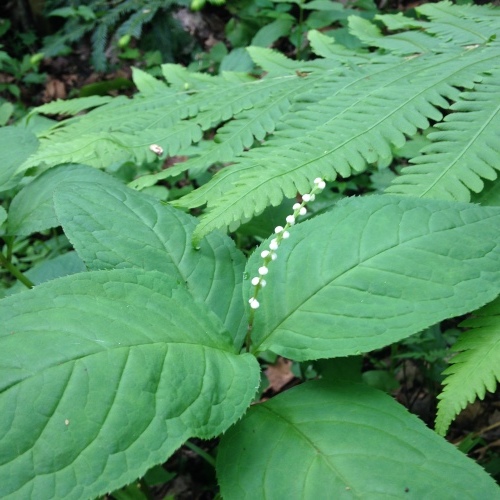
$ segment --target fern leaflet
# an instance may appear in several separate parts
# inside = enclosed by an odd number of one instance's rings
[[[410,161],[416,165],[403,169],[403,174],[395,179],[386,192],[447,200],[470,201],[470,191],[480,192],[484,186],[482,179],[494,180],[497,176],[495,169],[500,170],[498,160],[500,152],[500,71],[496,70],[477,85],[474,92],[464,92],[451,108],[454,112],[446,117],[445,122],[435,125],[439,132],[431,132],[427,138],[436,141],[422,150],[422,155]],[[456,144],[462,145],[459,149]]]
[[[445,370],[444,391],[438,396],[440,400],[436,420],[436,430],[441,436],[445,434],[451,422],[458,413],[477,398],[483,399],[486,391],[494,392],[500,377],[500,298],[477,311],[474,318],[465,321],[459,326],[470,327],[470,331],[464,332],[453,347],[453,351],[460,351],[451,361],[451,366]]]

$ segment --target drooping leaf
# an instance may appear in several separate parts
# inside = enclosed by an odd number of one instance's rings
[[[45,172],[35,179],[21,190],[13,199],[9,211],[7,233],[22,236],[56,227],[60,225],[54,210],[53,196],[56,189],[64,189],[66,185],[74,183],[89,183],[101,185],[122,185],[119,181],[104,173],[84,165],[77,164],[60,166]]]
[[[66,235],[90,270],[134,267],[146,270],[157,270],[185,283],[193,297],[200,302],[205,302],[219,317],[228,330],[233,333],[235,346],[240,346],[246,332],[245,317],[241,290],[244,265],[244,258],[231,239],[220,233],[215,233],[200,245],[199,251],[191,246],[191,237],[196,225],[196,219],[148,196],[121,185],[102,185],[85,183],[66,187],[55,194],[55,209]]]
[[[440,434],[444,435],[454,417],[463,409],[477,398],[483,399],[487,391],[494,392],[500,379],[500,299],[497,299],[475,313],[472,318],[462,322],[460,326],[471,328],[461,335],[452,349],[459,353],[451,359],[451,366],[443,372],[447,376],[444,381],[444,388],[439,397],[438,410],[436,420],[436,431]]]
[[[306,499],[347,498],[385,499],[390,498],[459,498],[464,499],[499,498],[498,486],[488,474],[453,446],[437,435],[386,394],[365,385],[345,382],[332,386],[323,381],[307,383],[286,392],[262,404],[253,406],[240,422],[233,426],[222,438],[217,459],[217,473],[224,500],[266,498]]]
[[[155,464],[162,462],[190,436],[208,438],[219,434],[240,417],[251,401],[259,382],[258,364],[252,356],[236,354],[229,334],[204,304],[195,302],[183,284],[157,271],[127,269],[84,273],[56,280],[0,301],[0,408],[0,497],[5,498],[92,498],[129,483]]]
[[[270,350],[292,359],[301,360],[352,355],[379,348],[406,337],[446,318],[467,313],[494,299],[500,291],[500,209],[459,203],[386,196],[370,196],[342,201],[331,211],[291,228],[289,239],[283,241],[277,252],[278,259],[270,263],[266,286],[258,297],[262,307],[257,310],[253,330],[254,352]],[[255,276],[262,260],[257,249],[247,264],[248,276]]]

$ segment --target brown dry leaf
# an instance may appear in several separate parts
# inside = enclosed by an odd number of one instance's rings
[[[45,88],[44,92],[43,101],[48,102],[58,99],[65,99],[67,95],[64,83],[62,81],[55,79],[48,81]]]
[[[272,389],[274,392],[278,392],[295,377],[291,371],[292,361],[279,357],[274,365],[270,365],[265,371],[265,374],[269,382],[269,386],[266,390]]]

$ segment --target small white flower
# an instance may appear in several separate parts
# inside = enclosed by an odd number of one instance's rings
[[[295,223],[295,217],[292,215],[290,215],[286,217],[286,222],[290,225],[296,224]]]
[[[324,180],[320,178],[316,178],[314,181],[314,185],[315,183],[317,187],[322,190],[326,187],[326,184]]]
[[[301,196],[303,197],[302,198],[304,202],[307,202],[312,201],[312,196],[313,196],[315,195],[305,194]]]
[[[250,307],[253,309],[257,309],[259,306],[260,305],[258,301],[253,296],[249,301]]]
[[[295,203],[292,208],[293,208],[294,211],[299,209],[301,208],[301,204],[299,203]]]
[[[277,255],[276,253],[272,253],[271,256],[272,261],[273,261],[277,259]]]
[[[284,231],[282,235],[283,240],[284,239],[288,239],[290,235],[291,234],[287,231]]]
[[[261,278],[259,277],[253,277],[251,281],[252,285],[256,286],[260,283],[261,285]]]
[[[277,226],[275,229],[275,234],[278,234],[282,232],[284,228],[281,226]]]
[[[261,287],[265,287],[267,283],[264,279],[261,279],[260,281],[260,285]]]
[[[278,249],[278,243],[276,239],[272,239],[270,243],[269,248],[274,251]]]
[[[262,276],[267,274],[268,272],[268,268],[265,266],[261,266],[258,271],[259,275],[261,275]]]
[[[308,212],[307,211],[306,207],[301,207],[299,210],[299,214],[303,216],[304,215]]]
[[[261,257],[264,259],[268,257],[270,253],[268,250],[265,250],[261,252]]]

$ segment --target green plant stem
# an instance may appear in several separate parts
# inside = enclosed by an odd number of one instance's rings
[[[28,288],[34,288],[34,283],[32,282],[20,271],[5,257],[3,253],[0,253],[0,264],[4,267],[15,277],[21,282]]]
[[[209,454],[196,445],[190,442],[191,441],[185,441],[185,446],[191,450],[196,453],[201,457],[208,463],[215,468],[215,459]]]

